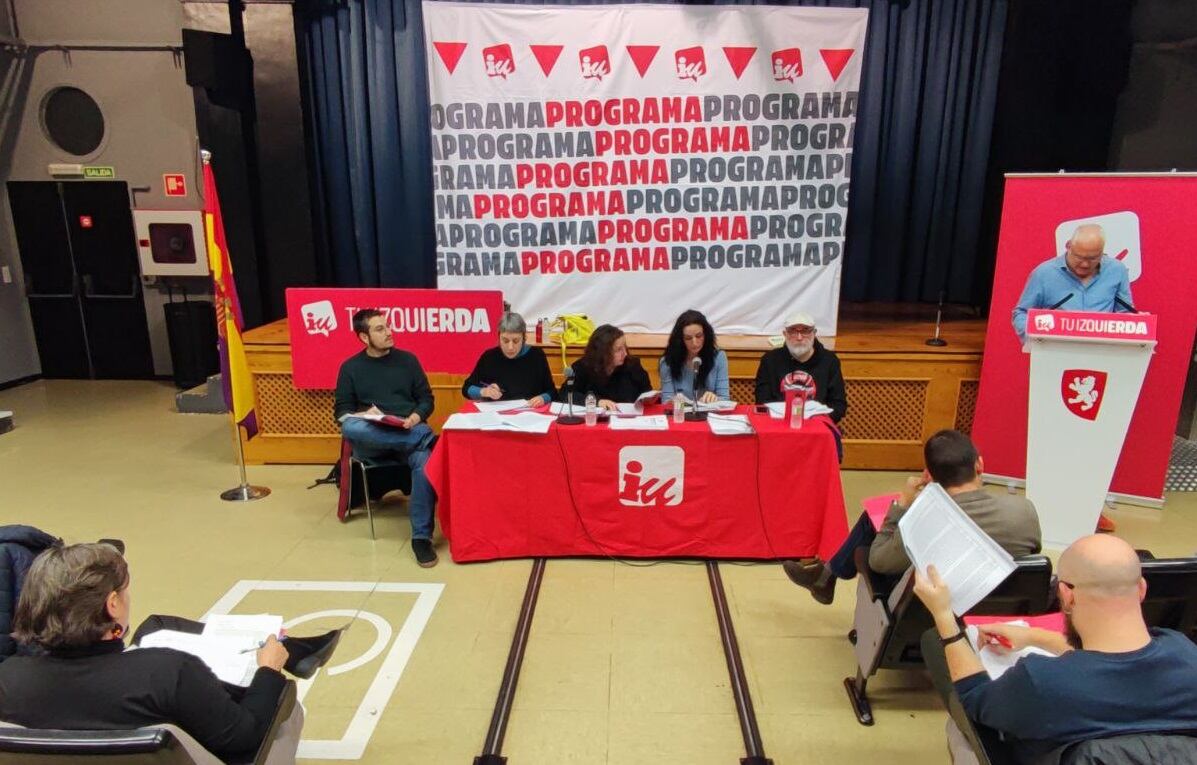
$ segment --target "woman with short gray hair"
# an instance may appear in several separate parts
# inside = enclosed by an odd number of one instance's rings
[[[554,383],[544,351],[526,343],[526,322],[520,314],[506,311],[500,319],[498,326],[499,344],[483,353],[462,386],[463,395],[471,401],[493,400],[526,401],[532,407],[547,405],[553,399]]]

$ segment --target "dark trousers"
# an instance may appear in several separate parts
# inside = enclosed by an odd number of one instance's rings
[[[869,517],[866,513],[862,513],[860,517],[839,549],[826,564],[826,568],[837,578],[848,580],[854,578],[858,573],[855,561],[855,551],[862,547],[868,550],[876,536],[876,532]]]

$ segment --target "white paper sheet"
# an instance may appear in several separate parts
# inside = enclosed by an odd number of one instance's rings
[[[446,420],[442,430],[470,430],[508,431],[546,434],[556,418],[551,415],[530,411],[513,414],[498,414],[494,412],[455,413]]]
[[[257,669],[256,650],[261,642],[248,637],[226,637],[199,635],[171,630],[159,630],[144,637],[140,643],[140,648],[167,648],[191,654],[202,660],[221,681],[244,687],[249,685]]]
[[[473,401],[476,408],[481,412],[495,412],[510,411],[522,409],[528,409],[528,400],[503,400],[499,401],[481,400]]]
[[[1016,567],[1013,558],[976,525],[938,484],[933,483],[925,487],[898,524],[904,546],[913,564],[924,573],[928,565],[934,565],[950,589],[953,612],[962,616],[1004,581]]]
[[[1034,654],[1052,657],[1052,653],[1036,647],[1028,647],[1016,652],[999,653],[988,646],[976,649],[979,631],[977,626],[968,626],[966,630],[970,644],[974,647],[987,673],[992,679],[996,679],[1010,669],[1023,657]],[[1021,619],[1003,623],[1021,626],[1028,626],[1027,622]]]
[[[570,412],[568,404],[560,402],[551,402],[549,412],[554,415],[567,414]],[[584,416],[585,412],[585,407],[575,403],[572,408],[572,414],[579,416]],[[622,404],[617,406],[630,408],[625,412],[628,414],[637,414],[633,404]],[[597,412],[599,419],[604,419],[610,416],[610,412],[600,409]]]
[[[653,416],[625,417],[616,417],[610,418],[609,428],[613,430],[668,430],[668,418],[664,415],[655,415]]]
[[[707,422],[710,429],[715,435],[743,435],[755,433],[754,429],[746,415],[721,415],[712,413],[708,415]]]
[[[820,415],[829,415],[833,412],[831,408],[815,400],[809,400],[805,403],[804,412],[804,419],[808,419]],[[785,402],[771,402],[766,405],[769,411],[769,415],[775,419],[782,419],[785,415]]]
[[[248,639],[259,643],[271,635],[277,636],[282,632],[283,619],[281,615],[264,614],[220,614],[210,616],[205,623],[202,635],[206,637],[226,638],[231,637]]]

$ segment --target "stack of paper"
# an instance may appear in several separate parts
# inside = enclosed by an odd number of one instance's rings
[[[970,644],[975,648],[985,670],[992,679],[996,679],[1017,663],[1023,657],[1034,654],[1052,657],[1051,653],[1036,647],[1029,647],[1016,651],[1008,651],[1000,654],[990,646],[986,646],[976,649],[979,635],[978,626],[968,626],[966,630]],[[1003,623],[1021,626],[1028,626],[1027,622],[1022,619]]]
[[[609,427],[613,430],[668,430],[668,418],[662,414],[652,416],[624,417],[610,417]]]
[[[726,415],[710,414],[706,420],[713,434],[720,435],[738,435],[751,434],[755,432],[746,415]]]
[[[567,414],[571,412],[568,403],[552,402],[549,408],[550,413],[554,415]],[[573,404],[572,411],[573,415],[582,416],[585,414],[585,407],[577,404]],[[631,414],[637,413],[633,404],[620,404],[619,407],[628,407],[626,413]],[[600,419],[609,417],[610,413],[604,410],[598,409],[597,414]]]
[[[443,426],[443,430],[467,430],[510,431],[545,434],[556,419],[554,416],[531,411],[526,411],[513,414],[498,414],[494,412],[456,413],[450,416]]]
[[[925,487],[898,523],[903,544],[912,563],[919,571],[925,572],[928,565],[934,565],[950,591],[952,608],[955,614],[963,615],[1002,583],[1016,568],[1012,556],[1000,547],[965,514],[940,485],[933,483]]]
[[[139,644],[143,648],[167,648],[191,654],[202,660],[221,681],[245,687],[250,684],[257,669],[257,650],[270,635],[277,635],[282,631],[282,616],[260,614],[256,615],[215,615],[209,618],[201,635],[170,630],[159,630],[144,637]]]
[[[480,412],[497,412],[512,411],[530,408],[527,400],[502,400],[498,401],[482,400],[472,402]]]
[[[821,415],[829,415],[833,412],[831,408],[815,400],[809,400],[805,402],[804,413],[804,418],[807,419]],[[785,415],[785,402],[771,402],[766,405],[769,411],[770,416],[776,419],[782,419]]]

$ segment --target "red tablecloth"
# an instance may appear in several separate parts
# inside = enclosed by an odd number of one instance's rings
[[[545,436],[510,432],[448,430],[443,432],[424,470],[438,495],[437,513],[453,559],[459,562],[518,557],[573,556],[756,558],[830,557],[846,537],[847,523],[831,421],[810,420],[800,431],[768,416],[752,414],[756,435],[714,436],[705,422],[672,423],[667,431],[613,431],[605,425],[553,426]]]

